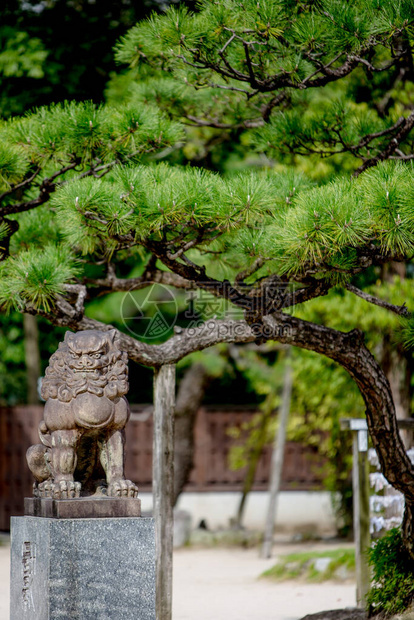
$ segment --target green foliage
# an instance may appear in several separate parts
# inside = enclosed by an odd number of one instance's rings
[[[354,145],[358,144],[362,135],[380,133],[393,125],[396,119],[392,116],[381,118],[376,111],[368,108],[366,103],[354,103],[347,92],[338,97],[337,90],[328,87],[325,93],[315,92],[292,96],[292,108],[273,114],[269,122],[261,129],[253,132],[252,140],[258,150],[277,157],[281,153],[286,155],[290,153],[308,155],[317,149],[322,155],[329,156],[355,150]],[[380,136],[357,149],[358,156],[369,157],[373,150],[382,144]]]
[[[271,444],[274,435],[275,419],[275,405],[278,401],[277,394],[273,394],[265,399],[260,405],[260,413],[255,414],[249,421],[245,422],[239,427],[230,427],[227,432],[233,441],[228,456],[228,465],[231,470],[236,471],[257,463],[265,446]]]
[[[40,253],[46,245],[52,243],[57,244],[62,242],[64,237],[59,227],[54,213],[45,204],[35,210],[22,213],[18,216],[19,229],[15,232],[11,238],[11,254],[15,255],[22,250],[28,250],[35,247]]]
[[[315,551],[292,553],[281,557],[276,565],[264,572],[261,576],[267,578],[279,581],[287,579],[302,578],[312,582],[319,582],[331,579],[335,579],[338,569],[345,570],[350,577],[355,571],[355,553],[354,549],[346,548],[340,548],[320,552]],[[325,570],[321,571],[317,571],[314,566],[315,560],[320,558],[329,558],[331,560]]]
[[[318,51],[325,55],[334,55],[338,49],[357,53],[373,38],[385,44],[390,30],[412,28],[412,2],[407,2],[405,9],[407,17],[403,21],[391,2],[378,4],[364,1],[346,4],[330,0],[302,5],[264,0],[259,3],[253,0],[241,3],[234,0],[227,0],[218,4],[207,0],[200,3],[200,12],[194,16],[184,7],[170,7],[163,16],[155,16],[131,29],[117,46],[117,60],[121,62],[160,61],[160,51],[168,52],[171,58],[185,50],[197,49],[200,59],[212,61],[218,59],[220,47],[228,41],[228,31],[244,36],[250,42],[259,41],[267,47],[264,55],[259,45],[251,46],[252,62],[258,64],[261,70],[268,70],[269,64],[274,71],[291,63],[293,76],[312,72],[312,66],[300,52],[309,50]],[[241,44],[231,46],[231,58],[238,71],[245,71],[245,58]]]
[[[375,231],[381,247],[384,251],[399,254],[408,254],[413,248],[414,219],[413,202],[414,197],[412,180],[414,176],[413,168],[401,164],[397,165],[388,162],[361,176],[361,189],[366,207],[370,209],[373,215]]]
[[[22,330],[22,316],[16,312],[12,312],[10,315],[1,317],[0,328],[0,404],[13,406],[24,401],[26,396],[26,378],[24,364],[24,342]]]
[[[344,272],[352,269],[353,263],[351,250],[369,242],[375,243],[382,252],[396,256],[410,256],[414,243],[412,182],[413,174],[412,169],[402,164],[386,162],[360,176],[356,181],[346,181],[338,180],[328,185],[299,194],[294,200],[293,208],[286,210],[283,218],[268,230],[267,241],[267,254],[277,259],[282,272],[292,274],[307,268],[311,268],[317,271],[324,265],[334,271],[339,268]]]
[[[35,0],[3,0],[0,9],[0,116],[6,117],[26,112],[34,107],[68,99],[101,101],[103,90],[111,72],[115,69],[112,48],[118,38],[139,20],[147,16],[154,10],[160,11],[170,1],[145,0],[145,2],[101,0],[94,2],[86,0],[48,0],[42,3]]]
[[[362,209],[355,193],[353,185],[349,182],[338,181],[325,187],[312,190],[297,197],[293,211],[287,211],[283,222],[275,226],[268,238],[269,250],[280,256],[280,264],[283,272],[293,272],[298,269],[302,269],[304,265],[314,266],[329,261],[339,253],[347,249],[356,247],[366,241],[370,231],[369,213]]]
[[[364,417],[364,404],[356,387],[347,373],[342,369],[337,367],[332,361],[308,351],[295,351],[293,358],[293,387],[291,411],[288,428],[288,438],[317,448],[318,455],[326,460],[321,472],[325,488],[330,492],[335,512],[338,531],[341,535],[348,535],[352,529],[352,439],[351,434],[343,432],[340,427],[340,418]],[[331,303],[332,309],[342,302],[336,297]]]
[[[218,3],[207,0],[200,3],[196,14],[192,14],[183,6],[169,8],[164,15],[156,15],[132,28],[116,47],[117,61],[134,67],[132,77],[140,83],[129,87],[123,76],[130,97],[154,103],[172,115],[199,125],[198,133],[189,132],[193,140],[205,142],[207,152],[213,136],[215,145],[224,140],[223,132],[232,133],[227,139],[243,141],[239,130],[248,135],[249,148],[290,163],[306,166],[297,156],[319,153],[324,157],[335,156],[332,165],[324,165],[325,172],[356,169],[356,159],[370,158],[383,150],[394,133],[386,133],[406,110],[400,99],[407,98],[410,81],[405,77],[390,84],[390,78],[382,68],[395,57],[395,49],[413,36],[413,4],[411,0],[401,3],[365,0],[349,3],[328,0],[306,3],[228,0]],[[326,87],[316,76],[329,78],[330,72],[346,68],[345,53],[350,63],[358,58],[349,75]],[[407,152],[411,152],[413,136],[411,131]],[[267,109],[269,113],[262,122],[260,114]],[[382,70],[372,72],[370,62]],[[274,101],[279,95],[281,99],[279,107]],[[218,129],[206,131],[205,125]]]
[[[23,314],[11,310],[10,314],[0,316],[0,406],[16,406],[27,402],[27,382],[24,341]],[[39,348],[43,374],[48,364],[50,356],[55,352],[59,342],[63,339],[66,329],[52,326],[47,320],[37,317],[39,332]]]
[[[154,234],[158,239],[161,233],[171,235],[184,228],[190,237],[210,226],[214,237],[218,232],[241,230],[240,245],[245,246],[246,225],[255,226],[257,222],[273,220],[279,205],[285,205],[295,188],[291,186],[296,180],[299,188],[309,183],[302,176],[262,174],[236,175],[224,180],[215,174],[195,168],[181,168],[160,164],[156,166],[134,166],[118,168],[102,180],[87,178],[72,182],[62,187],[54,196],[52,202],[57,212],[58,221],[65,225],[67,241],[76,245],[85,253],[97,251],[106,239],[133,231],[139,240]],[[232,238],[237,247],[238,241]]]
[[[406,319],[402,319],[401,322],[399,334],[399,339],[408,350],[412,350],[414,347],[414,319],[410,317],[410,318]]]
[[[115,170],[113,174],[101,181],[89,178],[79,180],[65,186],[57,192],[53,200],[59,220],[67,223],[67,232],[69,243],[78,244],[85,253],[94,251],[103,239],[134,230],[137,237],[142,239],[149,235],[163,231],[170,231],[189,220],[195,228],[212,222],[212,207],[218,196],[217,190],[222,181],[213,175],[196,169],[178,169],[161,164],[155,167],[142,166]],[[228,219],[223,208],[221,219]]]
[[[0,190],[7,190],[13,184],[22,180],[29,166],[29,164],[25,156],[23,149],[13,144],[1,142],[0,145]]]
[[[42,78],[44,75],[44,66],[48,53],[40,39],[36,38],[30,38],[27,32],[16,31],[14,28],[7,26],[0,27],[0,43],[2,50],[0,54],[0,75],[7,77],[21,77],[25,75],[30,78]]]
[[[66,165],[77,161],[81,164],[112,161],[116,158],[122,159],[127,156],[149,153],[176,144],[182,137],[181,127],[168,119],[156,110],[150,110],[144,106],[126,106],[119,110],[108,106],[97,106],[91,102],[81,103],[70,102],[40,109],[35,113],[3,123],[0,127],[0,135],[6,144],[18,145],[20,159],[25,155],[29,162],[46,167],[51,162],[56,165]],[[13,177],[7,180],[13,182]],[[9,170],[6,166],[5,173]]]
[[[180,369],[185,368],[193,364],[200,364],[205,367],[210,377],[214,379],[217,379],[221,377],[225,374],[231,372],[227,352],[227,345],[217,345],[216,347],[207,349],[205,351],[192,353],[181,360],[178,366]]]
[[[2,283],[2,288],[0,292],[0,304],[10,311],[11,307],[20,311],[26,302],[37,310],[49,311],[54,304],[57,295],[62,293],[64,289],[64,284],[72,280],[79,270],[75,264],[74,258],[70,251],[63,246],[48,245],[40,252],[36,247],[20,253],[6,262],[0,264],[0,279]]]
[[[235,470],[241,469],[249,465],[256,459],[258,460],[264,447],[272,443],[278,422],[277,409],[280,404],[280,395],[283,381],[284,363],[279,363],[270,363],[266,356],[250,350],[239,350],[234,362],[236,369],[241,372],[253,390],[262,399],[259,407],[260,411],[239,427],[232,427],[228,429],[228,434],[234,441],[229,452],[228,459],[230,469]],[[269,353],[272,354],[272,349],[269,345]]]
[[[369,551],[369,560],[373,573],[373,584],[367,596],[366,607],[374,613],[382,612],[387,616],[404,612],[410,607],[414,599],[414,588],[413,575],[414,565],[402,543],[401,531],[397,528],[393,528],[374,543]]]

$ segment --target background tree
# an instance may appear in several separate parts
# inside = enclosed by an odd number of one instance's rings
[[[120,36],[138,21],[156,10],[161,11],[168,7],[170,0],[147,0],[138,3],[128,0],[118,3],[103,0],[96,2],[89,0],[50,0],[38,2],[34,0],[4,0],[0,8],[0,84],[1,88],[0,103],[0,115],[20,114],[34,107],[68,99],[80,101],[85,100],[101,101],[104,88],[111,74],[116,68],[112,48]],[[195,4],[190,1],[187,6]]]
[[[386,263],[410,260],[414,241],[411,167],[403,164],[378,164],[382,158],[409,156],[410,115],[389,131],[361,131],[357,140],[370,140],[358,147],[365,172],[356,180],[344,178],[313,189],[305,175],[270,170],[224,178],[206,171],[150,163],[150,157],[171,156],[171,149],[184,138],[181,126],[155,110],[133,101],[118,109],[82,104],[68,104],[40,110],[24,119],[3,123],[0,167],[3,184],[0,209],[3,253],[0,300],[3,305],[42,315],[58,325],[80,330],[91,327],[108,328],[85,312],[84,299],[146,285],[150,279],[182,289],[194,288],[227,301],[245,318],[212,319],[193,329],[181,328],[164,343],[152,346],[120,333],[121,340],[131,359],[154,368],[183,358],[189,353],[222,342],[243,343],[270,339],[322,353],[344,367],[358,385],[365,402],[369,427],[385,475],[406,497],[406,513],[403,530],[404,542],[413,555],[412,514],[414,507],[414,473],[399,436],[389,381],[363,342],[362,334],[356,330],[345,332],[291,315],[293,306],[326,295],[336,287],[344,289],[369,269],[376,270]],[[407,52],[412,26],[409,2],[397,13],[393,3],[336,3],[300,4],[229,2],[220,5],[208,1],[194,18],[180,9],[136,28],[123,45],[124,58],[135,56],[135,46],[148,60],[173,63],[177,72],[191,50],[203,50],[191,70],[219,75],[219,91],[239,92],[233,81],[254,90],[259,83],[258,99],[268,106],[268,97],[281,87],[295,92],[317,88],[345,77],[368,64],[391,73]],[[409,313],[403,305],[382,301],[352,287],[352,292],[403,317]],[[142,273],[134,278],[125,277],[125,261],[146,260]],[[378,139],[386,141],[373,153],[365,147]],[[412,326],[406,323],[406,340],[411,340]],[[373,65],[382,53],[386,65]],[[307,36],[303,26],[314,28],[312,37]],[[223,26],[211,29],[219,17]]]

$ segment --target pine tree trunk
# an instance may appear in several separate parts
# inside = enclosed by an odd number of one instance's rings
[[[406,548],[410,556],[414,559],[414,501],[408,501],[406,496],[404,516],[402,527],[402,536],[405,548]]]
[[[346,369],[357,384],[365,402],[368,427],[374,447],[377,452],[382,472],[392,486],[404,495],[406,504],[403,532],[403,543],[414,560],[413,518],[414,508],[414,468],[406,453],[398,428],[394,402],[390,384],[384,372],[364,344],[363,334],[357,330],[345,333],[317,325],[278,313],[276,317],[263,321],[278,331],[278,340],[287,344],[291,344],[323,354],[339,363]]]
[[[211,378],[206,368],[200,364],[193,364],[186,372],[180,384],[177,396],[175,411],[175,430],[174,453],[174,489],[173,506],[177,503],[178,498],[188,480],[194,464],[194,430],[197,412],[202,402],[206,390]]]

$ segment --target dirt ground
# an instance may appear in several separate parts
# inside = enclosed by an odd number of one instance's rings
[[[277,545],[274,550],[274,557],[269,560],[259,559],[257,550],[227,549],[218,548],[210,549],[183,548],[175,552],[174,561],[174,587],[173,620],[297,620],[307,614],[325,610],[355,606],[355,583],[337,583],[311,584],[295,582],[276,583],[259,577],[262,572],[273,565],[278,554],[283,554],[304,549],[304,545]],[[9,547],[7,543],[0,547],[0,620],[9,620]],[[306,550],[326,547],[306,544]]]

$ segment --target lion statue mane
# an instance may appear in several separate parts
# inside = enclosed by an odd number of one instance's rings
[[[45,401],[44,417],[39,426],[40,444],[30,447],[27,454],[28,464],[35,478],[34,496],[65,499],[82,495],[97,493],[118,497],[136,497],[138,490],[135,484],[124,479],[124,455],[125,427],[130,415],[129,406],[125,396],[128,390],[128,379],[127,354],[120,349],[115,330],[106,331],[87,330],[76,333],[67,332],[57,351],[52,355],[42,383],[41,394]]]

